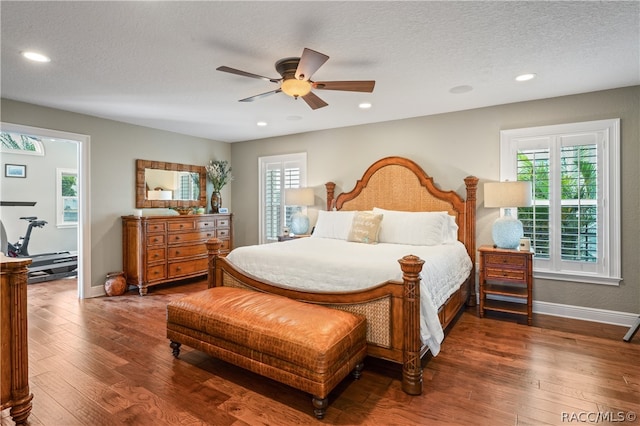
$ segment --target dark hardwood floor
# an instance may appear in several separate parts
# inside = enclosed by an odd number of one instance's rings
[[[424,377],[425,391],[421,396],[407,396],[400,388],[400,370],[394,365],[368,358],[361,380],[347,378],[332,392],[326,418],[320,422],[312,416],[309,395],[217,360],[184,346],[180,359],[174,359],[165,336],[166,303],[185,294],[207,288],[203,281],[150,289],[148,296],[140,297],[133,289],[122,296],[77,301],[75,279],[28,285],[30,385],[34,396],[29,424],[57,426],[88,425],[296,425],[319,424],[344,425],[523,425],[604,423],[639,424],[635,414],[640,414],[640,334],[629,343],[621,341],[627,328],[537,315],[531,328],[508,316],[479,319],[473,309],[463,313],[446,338],[440,354],[425,363]],[[12,425],[8,410],[3,410],[0,425]]]

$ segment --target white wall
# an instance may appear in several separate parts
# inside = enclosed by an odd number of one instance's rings
[[[368,166],[380,158],[391,155],[405,156],[417,162],[442,189],[453,189],[464,195],[463,178],[469,174],[479,177],[477,236],[478,245],[491,244],[491,225],[499,213],[496,209],[484,209],[482,183],[499,179],[499,130],[621,117],[622,159],[622,272],[625,279],[620,286],[612,286],[567,282],[536,280],[534,288],[534,300],[626,312],[640,312],[640,265],[636,246],[640,236],[640,192],[638,188],[640,164],[639,122],[640,112],[640,86],[506,105],[437,115],[231,144],[231,155],[235,179],[232,183],[236,245],[255,244],[258,240],[258,186],[257,165],[259,156],[301,152],[308,152],[308,185],[315,188],[316,208],[326,208],[324,182],[335,180],[338,192],[351,190]]]
[[[205,166],[210,159],[230,160],[230,144],[153,129],[69,112],[3,99],[1,100],[2,122],[88,135],[90,139],[90,175],[91,271],[91,287],[102,287],[108,272],[122,270],[122,239],[121,216],[133,213],[135,206],[135,160],[140,159],[200,165]],[[227,206],[231,205],[230,188],[224,188],[223,197]]]

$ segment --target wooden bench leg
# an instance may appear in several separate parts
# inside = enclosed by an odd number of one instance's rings
[[[172,353],[175,358],[178,358],[180,353],[180,349],[181,343],[172,341],[170,341],[170,346],[172,349]]]
[[[352,373],[353,377],[357,380],[361,377],[363,368],[364,368],[364,364],[363,362],[356,364],[355,368]]]
[[[314,408],[314,413],[317,419],[321,419],[324,418],[325,413],[328,406],[328,398],[319,398],[315,396],[312,397],[312,401]]]

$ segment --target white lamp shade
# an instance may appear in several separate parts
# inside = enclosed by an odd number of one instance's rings
[[[532,205],[532,199],[531,182],[527,181],[508,181],[506,182],[490,182],[484,184],[484,206],[488,208],[503,208],[528,207]]]
[[[289,189],[285,189],[285,205],[292,206],[309,206],[314,205],[314,192],[312,188],[291,188]]]

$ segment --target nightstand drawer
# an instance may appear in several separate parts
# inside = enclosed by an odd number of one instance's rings
[[[490,267],[486,267],[485,275],[486,279],[506,279],[508,280],[525,282],[526,278],[526,271],[523,269],[495,269]]]
[[[523,268],[526,263],[526,258],[522,256],[518,255],[498,254],[494,254],[487,253],[485,256],[485,264],[489,267],[493,266],[504,267]]]

